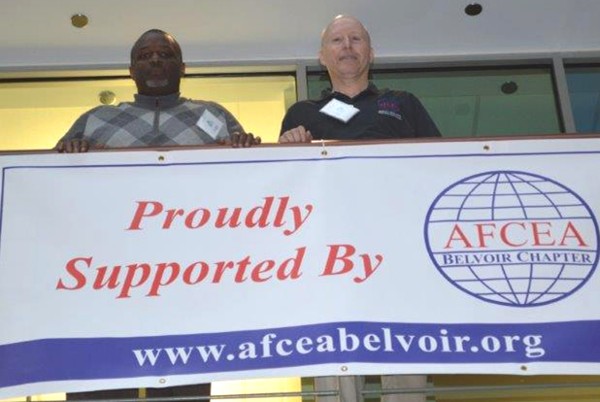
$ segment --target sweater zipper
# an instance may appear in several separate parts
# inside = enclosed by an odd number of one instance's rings
[[[155,99],[155,110],[153,128],[154,133],[157,137],[159,134],[159,114],[160,116],[159,100],[157,99]]]

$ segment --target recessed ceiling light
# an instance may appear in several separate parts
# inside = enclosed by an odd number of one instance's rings
[[[104,90],[99,93],[99,102],[105,105],[115,105],[117,101],[117,98],[115,93],[109,90]]]
[[[82,28],[88,25],[89,20],[87,16],[83,14],[75,14],[71,16],[71,25],[77,28]]]
[[[514,94],[518,89],[518,85],[516,82],[512,81],[507,81],[502,84],[500,90],[505,94]]]
[[[477,3],[471,3],[465,7],[464,11],[467,15],[471,16],[475,16],[479,15],[482,11],[482,7],[481,4]]]

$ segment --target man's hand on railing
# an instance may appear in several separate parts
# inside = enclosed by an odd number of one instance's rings
[[[218,143],[225,145],[229,145],[234,148],[243,148],[250,147],[255,145],[259,145],[261,142],[261,137],[255,136],[251,133],[239,132],[235,132],[231,134],[230,139],[223,140]]]
[[[282,134],[279,138],[279,143],[307,143],[312,142],[313,138],[309,130],[307,130],[301,125],[297,127],[287,131]]]
[[[59,141],[55,147],[56,150],[60,153],[81,153],[88,152],[89,148],[89,144],[86,140],[82,139],[69,139],[71,140]]]

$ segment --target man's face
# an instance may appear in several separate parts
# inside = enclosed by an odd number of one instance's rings
[[[179,92],[180,80],[185,71],[185,66],[172,39],[162,34],[156,33],[151,33],[142,37],[133,53],[130,69],[131,76],[135,82],[138,89],[138,93],[150,96],[158,96],[167,95]]]
[[[329,25],[322,38],[322,45],[319,55],[321,63],[328,69],[329,73],[332,78],[360,78],[367,79],[369,65],[373,60],[374,55],[370,43],[368,34],[360,22],[352,18],[340,18]]]

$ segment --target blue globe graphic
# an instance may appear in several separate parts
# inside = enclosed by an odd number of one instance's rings
[[[590,208],[579,195],[556,181],[536,174],[516,171],[491,171],[468,177],[449,186],[435,199],[428,212],[425,225],[425,239],[428,252],[439,272],[457,288],[483,301],[512,307],[532,307],[556,302],[571,295],[583,286],[593,274],[598,262],[598,224]]]

